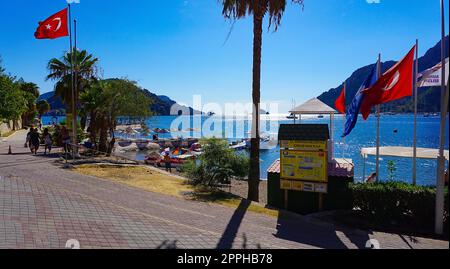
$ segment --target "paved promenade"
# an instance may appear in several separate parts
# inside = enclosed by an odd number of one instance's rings
[[[68,239],[76,239],[82,248],[253,248],[364,248],[369,238],[378,240],[382,248],[449,248],[448,241],[419,238],[383,233],[369,233],[344,229],[337,229],[331,225],[316,222],[299,216],[282,213],[278,219],[245,211],[249,204],[243,201],[238,210],[215,205],[185,200],[141,190],[92,177],[76,174],[59,166],[56,162],[58,156],[32,156],[27,149],[23,147],[25,133],[21,131],[6,141],[0,142],[0,248],[64,248]],[[6,155],[10,144],[15,155]]]

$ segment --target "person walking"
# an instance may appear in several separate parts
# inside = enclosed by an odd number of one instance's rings
[[[39,134],[37,128],[32,128],[32,131],[30,135],[30,148],[32,152],[32,154],[37,155],[37,152],[40,146],[40,139]]]
[[[66,153],[71,150],[69,150],[70,140],[70,136],[68,131],[66,127],[64,125],[61,130],[61,135],[63,143],[65,153]]]
[[[44,154],[47,155],[47,149],[49,154],[50,154],[52,149],[53,141],[50,133],[48,128],[46,128],[44,129],[43,138],[45,147],[45,151]]]
[[[31,151],[31,144],[30,140],[31,138],[31,134],[33,130],[33,128],[32,126],[29,130],[29,132],[28,132],[26,137],[26,141],[24,145],[25,148],[30,148]]]
[[[165,167],[166,171],[172,173],[171,161],[170,154],[169,152],[165,152],[164,159]]]

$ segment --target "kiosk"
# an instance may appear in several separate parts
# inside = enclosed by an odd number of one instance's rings
[[[285,124],[280,126],[278,138],[280,142],[280,158],[268,169],[268,204],[273,207],[282,208],[302,214],[311,213],[327,209],[345,209],[351,206],[351,195],[348,188],[348,183],[353,181],[353,163],[342,159],[333,159],[329,152],[330,132],[327,124]]]

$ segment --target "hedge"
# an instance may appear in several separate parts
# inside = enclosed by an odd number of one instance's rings
[[[400,224],[405,223],[419,227],[428,228],[433,227],[435,210],[435,196],[436,192],[435,188],[419,186],[414,186],[409,184],[397,182],[386,182],[388,183],[364,184],[350,184],[350,188],[353,196],[353,204],[354,208],[358,209],[361,214],[378,224],[391,224],[395,223]],[[449,199],[448,188],[445,189],[445,208],[443,217],[446,224],[448,224],[449,211],[448,210]]]

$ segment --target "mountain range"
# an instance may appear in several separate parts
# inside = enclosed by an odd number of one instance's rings
[[[440,112],[440,105],[441,91],[440,87],[429,87],[427,88],[419,88],[418,93],[418,112]],[[357,70],[347,79],[346,100],[346,104],[350,104],[362,84],[369,74],[375,64],[371,64],[363,67]],[[438,42],[435,46],[427,51],[423,56],[419,58],[419,73],[438,64],[441,60],[441,42]],[[381,111],[385,112],[408,113],[413,112],[414,107],[413,104],[412,97],[407,97],[381,106]],[[318,96],[318,99],[330,106],[335,108],[334,104],[343,89],[343,84]],[[393,61],[382,62],[382,71],[383,73],[393,66],[397,62]],[[446,53],[445,57],[449,57],[449,36],[446,36],[445,40],[446,48]]]
[[[194,108],[184,106],[179,104],[175,101],[168,97],[163,95],[157,95],[153,93],[148,90],[143,89],[144,94],[151,98],[153,102],[150,108],[152,112],[156,115],[161,116],[166,116],[171,115],[171,108],[176,114],[180,114],[182,110],[183,111],[189,111],[190,114],[201,114],[201,112],[193,109]],[[54,91],[52,91],[41,95],[38,100],[46,100],[50,104],[51,110],[47,115],[54,116],[65,115],[66,106],[62,102],[60,97],[56,96]]]

